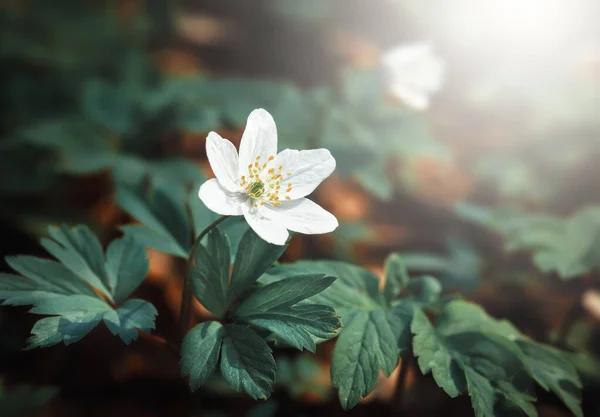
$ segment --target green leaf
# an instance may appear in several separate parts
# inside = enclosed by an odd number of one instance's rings
[[[184,251],[178,242],[160,232],[157,232],[143,225],[126,225],[120,227],[125,236],[131,237],[136,243],[155,250],[165,253],[181,257],[183,258]]]
[[[469,394],[475,414],[475,417],[494,417],[495,390],[487,379],[472,369],[467,367],[465,370],[465,375]]]
[[[583,417],[583,412],[580,405],[581,401],[579,391],[582,385],[576,370],[570,361],[559,351],[551,347],[542,345],[526,339],[521,339],[516,342],[523,351],[525,355],[525,363],[528,371],[540,386],[546,390],[554,392],[571,411],[578,417]]]
[[[245,326],[232,324],[225,326],[226,334],[222,343],[220,368],[225,379],[234,390],[239,391],[243,388],[253,399],[266,399],[271,393],[274,380],[276,365],[270,349],[266,342],[252,330]]]
[[[265,278],[270,279],[280,279],[304,273],[321,273],[338,278],[330,287],[312,297],[310,302],[333,306],[344,322],[345,315],[357,309],[363,309],[384,308],[386,305],[379,289],[379,279],[371,272],[363,268],[343,262],[335,261],[300,261],[293,264],[285,265],[279,265],[273,268]]]
[[[30,313],[38,314],[55,315],[75,313],[101,313],[110,309],[110,306],[104,301],[98,298],[92,297],[85,295],[58,295],[60,296],[42,299],[36,302],[34,307],[30,311]]]
[[[123,301],[143,280],[149,268],[145,250],[127,238],[114,241],[108,248],[105,261],[98,241],[86,228],[78,227],[70,230],[65,227],[50,233],[62,246],[45,239],[46,244],[65,265],[49,260],[26,256],[6,257],[8,264],[25,277],[8,274],[0,274],[0,297],[8,305],[33,305],[30,313],[56,316],[38,320],[33,329],[28,348],[43,347],[54,345],[62,341],[67,344],[80,340],[103,319],[113,334],[118,334],[127,345],[138,337],[138,330],[147,331],[154,328],[156,310],[150,303],[140,300]],[[106,290],[115,302],[122,305],[116,310],[97,294],[90,284],[92,271],[104,271],[102,278]],[[97,258],[101,258],[102,266],[97,262]]]
[[[336,279],[336,278],[319,274],[305,274],[296,276],[267,285],[255,291],[236,308],[236,315],[244,316],[278,309],[290,307],[323,291],[331,285]]]
[[[415,309],[411,330],[414,335],[413,342],[413,348],[414,354],[418,359],[418,364],[421,371],[424,375],[431,372],[436,382],[450,397],[454,398],[460,394],[464,385],[464,375],[461,371],[452,355],[451,351],[446,347],[442,339],[437,335],[435,330],[426,316],[421,309]]]
[[[182,376],[190,375],[190,386],[192,391],[196,390],[207,381],[214,372],[217,366],[221,349],[221,345],[226,333],[224,328],[219,322],[206,322],[197,325],[186,335],[183,341],[181,349],[181,359],[180,363]]]
[[[335,278],[318,274],[293,277],[270,284],[257,290],[241,303],[235,311],[235,316],[238,320],[269,331],[288,344],[300,350],[305,349],[315,352],[316,346],[314,338],[326,340],[334,336],[336,331],[341,326],[334,309],[328,306],[305,304],[300,305],[296,304],[322,291],[334,282]]]
[[[104,256],[100,242],[87,226],[81,225],[71,228],[63,224],[60,228],[49,226],[49,232],[51,239],[42,238],[41,243],[44,248],[70,270],[101,291],[103,294],[112,299],[110,291],[108,289],[109,284],[105,266]]]
[[[214,229],[208,234],[207,248],[201,245],[198,246],[195,251],[195,264],[191,269],[191,285],[195,295],[202,304],[210,311],[217,316],[220,317],[225,313],[229,305],[227,298],[227,292],[229,277],[230,251],[229,243],[226,236],[218,229]]]
[[[488,332],[503,336],[511,340],[515,340],[521,336],[519,331],[510,323],[504,320],[496,320],[489,316],[481,306],[462,300],[455,300],[446,304],[437,319],[436,324],[437,331],[444,336],[448,336],[454,334],[468,332]]]
[[[328,306],[305,304],[296,306],[275,308],[261,313],[259,312],[237,317],[236,321],[245,322],[255,327],[269,331],[276,339],[276,343],[282,341],[295,348],[301,350],[306,349],[312,352],[316,351],[316,343],[336,336],[336,331],[341,325],[334,309]]]
[[[346,324],[337,341],[332,358],[331,371],[332,385],[339,390],[338,397],[343,409],[349,409],[355,406],[361,398],[373,390],[377,382],[380,368],[388,377],[396,367],[399,357],[399,350],[396,337],[387,319],[385,311],[379,310],[357,312]]]
[[[90,332],[102,319],[103,314],[93,313],[89,314],[83,313],[78,314],[69,314],[61,316],[48,317],[37,321],[32,330],[32,335],[27,341],[27,345],[26,349],[28,350],[40,347],[49,347],[57,344],[63,341],[67,345],[74,343],[80,340]]]
[[[27,278],[25,279],[8,274],[0,274],[0,296],[6,299],[5,303],[11,305],[20,305],[35,304],[38,300],[58,295],[83,294],[99,298],[90,286],[67,268],[61,264],[53,261],[29,256],[5,257],[10,267]]]
[[[400,255],[396,254],[392,254],[386,259],[385,266],[386,279],[383,293],[387,301],[390,302],[400,295],[400,293],[409,285],[409,279],[408,272]]]
[[[434,379],[450,395],[462,392],[464,374],[467,378],[467,387],[477,415],[493,416],[493,408],[514,412],[517,407],[529,416],[537,416],[532,403],[535,399],[530,393],[535,381],[545,389],[555,392],[576,416],[582,416],[578,391],[581,385],[576,371],[566,357],[559,351],[524,338],[510,323],[493,319],[480,307],[461,300],[455,300],[445,304],[437,319],[435,329],[422,311],[417,310],[412,325],[414,336],[413,347],[423,374],[433,370]],[[490,394],[490,386],[497,395]],[[454,368],[459,371],[453,375]]]
[[[496,388],[498,393],[504,397],[506,401],[522,410],[528,417],[537,417],[537,410],[532,403],[537,399],[533,396],[516,388],[513,384],[505,382],[498,383]]]
[[[138,287],[145,278],[149,270],[149,262],[145,249],[134,241],[130,236],[126,238],[115,240],[108,246],[106,256],[106,267],[109,279],[109,288],[116,304],[120,304]]]
[[[138,330],[148,332],[155,328],[155,318],[158,313],[155,307],[150,303],[144,300],[135,299],[131,299],[126,301],[123,305],[116,310],[110,310],[104,314],[103,319],[105,323],[113,335],[118,335],[127,345],[138,338]]]
[[[338,279],[322,292],[312,296],[308,301],[312,303],[333,306],[341,318],[344,327],[339,330],[340,335],[337,340],[332,359],[331,374],[334,387],[339,389],[339,398],[343,407],[347,409],[352,408],[361,398],[372,390],[381,369],[388,374],[395,368],[400,354],[407,350],[410,339],[409,327],[412,317],[412,301],[403,302],[391,307],[380,290],[377,276],[365,269],[346,263],[334,261],[303,261],[288,265],[280,265],[274,268],[261,281],[285,282],[292,280],[294,275],[305,273],[323,273]]]
[[[268,243],[262,239],[250,228],[243,236],[238,248],[238,253],[233,267],[228,294],[229,301],[240,295],[264,273],[270,268],[286,249],[286,245],[281,246]]]
[[[147,196],[140,192],[126,187],[117,187],[117,204],[152,232],[144,231],[140,232],[140,227],[122,226],[123,230],[140,244],[155,249],[180,257],[187,258],[191,243],[191,234],[189,221],[182,198],[177,195],[177,188],[170,190],[155,187],[151,196]]]

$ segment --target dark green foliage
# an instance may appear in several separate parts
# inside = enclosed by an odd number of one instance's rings
[[[197,325],[185,338],[182,349],[181,370],[183,375],[189,375],[192,391],[205,383],[214,371],[219,360],[222,374],[229,385],[238,391],[243,388],[252,398],[266,398],[270,394],[274,380],[275,365],[267,340],[301,349],[315,350],[317,343],[334,337],[341,324],[333,307],[306,302],[329,287],[336,279],[322,274],[297,274],[287,279],[256,288],[255,281],[266,272],[285,250],[285,246],[271,245],[260,239],[251,228],[245,233],[240,242],[232,273],[229,278],[230,250],[227,235],[218,229],[213,229],[208,235],[206,244],[198,246],[191,275],[191,285],[197,298],[216,316],[224,318],[224,325],[215,322]]]
[[[239,296],[242,292],[256,281],[279,258],[285,250],[286,246],[275,245],[268,243],[262,239],[255,233],[249,230],[242,238],[239,244],[238,254],[235,260],[231,277],[228,295],[230,300],[234,297]]]
[[[314,352],[316,348],[315,340],[325,340],[334,336],[340,324],[334,309],[328,306],[320,305],[302,304],[298,303],[322,291],[331,285],[336,279],[319,274],[317,275],[301,275],[293,277],[293,279],[276,282],[260,288],[254,292],[236,308],[236,318],[251,325],[271,332],[275,337],[300,350],[305,349]]]
[[[441,298],[441,286],[434,277],[409,278],[400,256],[392,254],[386,262],[386,281],[382,294],[379,290],[379,279],[368,271],[352,265],[331,261],[303,261],[274,268],[261,280],[269,282],[287,282],[291,276],[304,271],[322,272],[338,278],[329,288],[312,297],[310,301],[332,305],[341,316],[343,325],[333,353],[331,372],[333,386],[338,389],[341,407],[351,408],[375,387],[380,369],[388,376],[397,365],[399,357],[411,347],[423,374],[431,373],[437,384],[452,398],[465,393],[470,395],[476,416],[492,417],[500,409],[520,409],[528,416],[535,416],[533,389],[536,383],[545,389],[554,392],[576,416],[581,416],[579,393],[580,383],[576,372],[564,353],[526,338],[509,323],[491,318],[480,307],[459,299]],[[428,315],[436,315],[435,326],[431,323]]]
[[[270,349],[265,340],[248,327],[240,325],[227,325],[226,330],[226,335],[223,341],[221,363],[221,373],[232,388],[239,392],[243,388],[253,399],[266,399],[270,394],[275,376],[275,362]]]
[[[222,341],[225,336],[225,329],[219,322],[206,322],[198,325],[187,334],[182,344],[181,351],[181,361],[180,363],[182,376],[190,375],[190,386],[193,392],[206,382],[216,369],[219,359]]]
[[[439,294],[439,284],[431,284],[435,279],[427,277],[409,280],[404,267],[396,254],[387,260],[387,272],[388,281],[382,293],[379,288],[379,279],[370,272],[362,268],[341,262],[331,261],[301,261],[288,266],[283,265],[271,271],[269,279],[284,282],[290,280],[289,276],[305,271],[321,272],[338,278],[328,289],[312,297],[311,301],[333,306],[341,317],[343,325],[332,358],[331,374],[333,386],[339,390],[339,398],[344,409],[352,408],[364,396],[373,390],[377,381],[380,369],[388,375],[395,369],[400,355],[409,348],[410,338],[410,326],[414,305],[435,303]],[[400,303],[396,302],[400,294],[407,294],[406,298]],[[413,289],[421,289],[420,293],[412,295]]]
[[[204,182],[205,178],[197,169],[193,168],[186,175],[193,179],[194,186],[187,188],[180,184],[154,183],[148,191],[141,183],[134,186],[122,186],[117,189],[116,203],[141,224],[127,225],[121,227],[126,236],[130,236],[137,242],[143,246],[183,258],[187,258],[194,238],[211,223],[219,217],[211,211],[198,199],[198,191],[200,184]],[[221,223],[218,228],[227,233],[233,247],[230,253],[233,258],[237,250],[237,244],[248,227],[241,217],[232,217]]]
[[[112,333],[119,336],[127,345],[138,337],[138,330],[147,332],[154,328],[156,309],[146,301],[135,299],[125,301],[144,279],[148,271],[149,265],[145,250],[129,238],[119,239],[111,243],[105,256],[95,235],[86,226],[67,227],[49,228],[50,239],[42,238],[41,243],[59,262],[28,256],[6,257],[7,263],[22,276],[7,274],[0,274],[0,296],[6,305],[33,305],[30,313],[52,315],[35,323],[27,348],[45,347],[61,343],[70,344],[81,339],[103,320]],[[101,292],[107,301],[97,294]]]
[[[214,229],[207,235],[207,249],[202,245],[198,246],[194,254],[195,264],[191,269],[191,285],[196,297],[206,308],[214,314],[219,317],[223,316],[229,305],[227,298],[227,293],[229,285],[229,280],[230,248],[228,238],[218,229]]]
[[[536,399],[531,393],[534,383],[555,393],[575,415],[582,416],[579,395],[580,382],[575,370],[564,353],[526,338],[507,322],[497,321],[490,317],[479,307],[461,300],[456,300],[444,305],[434,328],[422,311],[415,312],[412,324],[414,354],[418,357],[420,370],[425,374],[431,371],[436,382],[451,396],[468,392],[472,399],[473,407],[477,416],[494,416],[493,410],[500,400],[507,401],[523,410],[529,416],[536,415],[534,407],[530,404]]]

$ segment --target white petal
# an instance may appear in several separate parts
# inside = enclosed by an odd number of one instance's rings
[[[405,44],[397,46],[386,51],[382,57],[383,65],[391,69],[403,67],[407,64],[410,64],[421,59],[426,56],[433,55],[433,45],[429,42],[418,42],[420,43]]]
[[[247,196],[242,193],[232,193],[228,191],[221,186],[219,181],[215,178],[207,181],[201,185],[198,195],[202,202],[212,211],[222,215],[243,215],[241,205],[247,200]]]
[[[420,110],[426,110],[429,106],[429,97],[427,93],[416,90],[409,87],[405,85],[399,84],[395,84],[390,87],[391,92],[401,100],[409,106],[415,109]]]
[[[241,207],[246,220],[249,225],[261,238],[269,243],[277,245],[284,245],[287,241],[289,234],[286,228],[275,221],[264,217],[258,209],[256,209],[249,204],[245,204]]]
[[[336,166],[336,162],[328,149],[323,149],[305,150],[301,151],[291,149],[287,149],[279,153],[272,162],[271,166],[277,169],[281,166],[282,180],[282,187],[292,183],[291,192],[284,194],[289,196],[292,200],[303,197],[309,194],[325,179],[333,172]]]
[[[240,142],[239,159],[239,176],[247,175],[248,171],[248,165],[257,162],[257,157],[261,157],[258,161],[262,164],[266,163],[269,157],[277,154],[277,130],[275,122],[272,116],[265,109],[256,109],[249,115],[245,129]]]
[[[335,216],[327,211],[317,204],[310,200],[302,197],[301,199],[281,202],[281,206],[275,207],[269,205],[261,206],[264,211],[265,216],[273,220],[282,225],[289,230],[306,234],[321,234],[331,232],[337,228],[339,224]]]
[[[428,43],[405,45],[392,49],[385,53],[382,59],[389,87],[392,93],[402,100],[408,105],[421,110],[428,107],[430,95],[439,90],[443,82],[445,66],[443,61],[434,54],[432,45]]]
[[[225,189],[231,192],[235,192],[241,190],[237,184],[238,168],[238,155],[234,145],[229,141],[223,138],[215,132],[210,132],[207,137],[206,142],[206,149],[208,160],[215,175],[221,186]]]

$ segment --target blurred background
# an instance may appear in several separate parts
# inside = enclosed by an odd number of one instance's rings
[[[191,190],[211,175],[204,149],[206,133],[215,130],[238,145],[249,111],[262,107],[273,113],[279,129],[279,149],[327,147],[337,159],[337,171],[311,197],[341,220],[338,231],[324,236],[295,236],[283,260],[334,258],[360,264],[383,276],[383,261],[392,251],[403,254],[411,272],[435,274],[446,289],[481,304],[493,317],[510,319],[524,334],[569,350],[584,379],[584,415],[599,415],[600,367],[600,165],[600,2],[593,0],[200,0],[0,0],[0,58],[2,114],[0,120],[0,214],[2,255],[25,254],[44,255],[37,241],[51,223],[88,224],[106,243],[120,234],[118,226],[133,222],[114,200],[118,190],[141,184]],[[397,373],[384,379],[362,405],[345,414],[330,388],[329,369],[332,341],[320,346],[316,356],[278,349],[278,386],[271,400],[258,403],[231,391],[218,379],[191,396],[179,373],[177,357],[141,340],[127,347],[102,325],[76,345],[22,351],[36,317],[26,314],[27,308],[1,308],[0,313],[0,410],[1,416],[154,416],[397,415],[472,415],[468,398],[451,400],[431,380],[413,369],[408,376],[405,412],[394,411],[388,406]],[[138,293],[158,307],[157,332],[176,341],[183,265],[170,256],[150,250],[151,274]],[[540,393],[538,405],[540,416],[569,416],[552,395]]]

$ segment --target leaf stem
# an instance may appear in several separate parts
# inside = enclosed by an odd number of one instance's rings
[[[189,252],[187,263],[186,272],[183,284],[180,314],[180,330],[181,340],[187,333],[190,326],[190,313],[192,297],[190,277],[192,264],[194,257],[195,250],[205,236],[213,229],[230,216],[221,216],[202,231],[195,240]]]

